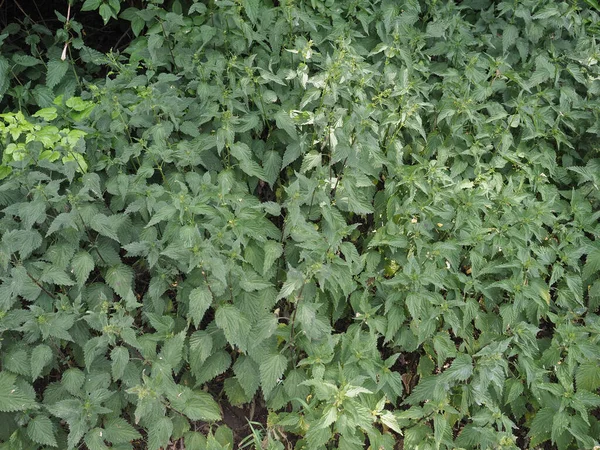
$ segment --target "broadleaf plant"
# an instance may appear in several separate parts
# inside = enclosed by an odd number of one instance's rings
[[[599,13],[596,2],[537,0],[508,1],[286,0],[142,1],[88,0],[67,2],[55,33],[38,24],[10,25],[0,33],[0,142],[0,449],[162,449],[177,441],[191,449],[233,448],[234,442],[276,449],[426,449],[596,448],[600,434],[600,292]],[[130,39],[122,51],[97,52],[72,12],[98,14],[104,24],[120,20]],[[231,407],[258,407],[267,419],[243,436],[220,423]]]

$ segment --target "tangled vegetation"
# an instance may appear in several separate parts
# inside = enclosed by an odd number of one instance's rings
[[[600,445],[600,68],[600,9],[595,0],[430,0],[128,0],[63,0],[53,18],[8,20],[0,34],[0,450],[163,448],[178,441],[188,450],[253,449],[590,449]],[[85,30],[94,19],[118,34],[110,50],[98,48]],[[232,433],[225,416],[234,409],[247,412],[248,424]]]

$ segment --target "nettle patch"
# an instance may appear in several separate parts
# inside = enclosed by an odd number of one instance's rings
[[[0,172],[0,449],[161,449],[181,439],[186,449],[230,449],[239,443],[246,448],[297,449],[594,448],[600,435],[600,280],[600,152],[598,9],[595,2],[556,2],[551,0],[431,2],[381,0],[276,2],[253,0],[125,3],[88,0],[71,8],[98,11],[106,23],[118,16],[130,26],[131,43],[124,52],[102,55],[83,44],[85,32],[72,16],[60,16],[64,27],[53,35],[40,27],[4,30],[0,40],[28,33],[31,56],[9,44],[0,60],[2,162]],[[233,406],[269,412],[237,433],[220,422]]]

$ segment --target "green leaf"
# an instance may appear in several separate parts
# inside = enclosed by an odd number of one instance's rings
[[[109,447],[105,444],[104,439],[104,430],[100,428],[95,428],[86,433],[84,440],[88,450],[109,450]]]
[[[459,354],[453,361],[450,367],[443,372],[443,376],[446,380],[451,381],[466,381],[472,375],[473,371],[473,365],[472,360],[470,356],[466,354]]]
[[[168,445],[173,429],[173,424],[170,418],[166,417],[162,417],[155,422],[157,423],[153,423],[148,432],[148,450],[158,450],[162,447],[166,447]]]
[[[97,10],[101,4],[103,0],[85,0],[85,1],[81,7],[81,11],[88,11]]]
[[[35,396],[21,391],[15,384],[16,376],[3,371],[0,374],[0,412],[8,412],[23,411],[29,409],[37,409],[38,407],[35,401]]]
[[[41,234],[35,230],[14,230],[5,233],[2,238],[2,241],[8,244],[8,248],[13,252],[19,252],[21,259],[27,259],[32,253],[32,252],[41,246],[43,241]]]
[[[186,332],[182,331],[174,336],[167,339],[164,344],[159,355],[159,359],[164,360],[171,368],[175,368],[181,363],[184,342],[186,337]]]
[[[294,122],[289,113],[282,109],[276,112],[274,116],[276,124],[279,129],[285,130],[290,137],[297,140],[297,134]]]
[[[260,385],[259,367],[252,359],[244,355],[240,355],[233,366],[233,370],[239,383],[243,390],[247,398],[253,398]]]
[[[204,315],[212,303],[212,295],[207,286],[202,286],[192,290],[189,297],[189,314],[192,319],[195,326],[198,327],[204,316]]]
[[[282,168],[284,168],[299,158],[303,152],[303,149],[300,142],[294,141],[287,146],[283,157],[282,164]]]
[[[380,418],[381,422],[389,428],[401,435],[402,431],[398,422],[396,418],[392,412],[388,411],[384,411],[381,415]]]
[[[211,335],[207,332],[203,330],[194,332],[190,337],[189,342],[191,352],[190,359],[192,366],[199,366],[210,356],[213,349],[213,340]]]
[[[288,364],[287,357],[279,353],[266,355],[260,363],[259,370],[260,368],[260,377],[262,390],[265,397],[268,397],[273,389],[280,380]]]
[[[163,221],[168,221],[174,216],[177,211],[175,207],[169,204],[163,204],[152,217],[152,218],[145,227],[148,228],[154,225]]]
[[[193,391],[192,395],[186,402],[182,412],[190,419],[196,421],[202,420],[203,421],[213,422],[221,420],[221,417],[219,405],[215,402],[211,395],[202,391],[195,390],[197,391]]]
[[[9,73],[10,67],[9,63],[6,58],[0,56],[0,99],[1,101],[10,84],[10,80]],[[1,180],[1,174],[0,177]]]
[[[75,283],[67,273],[59,268],[53,265],[48,265],[40,277],[40,281],[54,284],[64,286],[71,286],[75,284]]]
[[[314,151],[310,151],[309,153],[305,154],[302,163],[300,171],[301,173],[305,173],[315,168],[320,166],[322,162],[322,157],[321,153]]]
[[[184,436],[185,450],[206,450],[206,437],[202,433],[198,432],[187,432]]]
[[[84,384],[85,380],[85,375],[80,369],[76,368],[67,369],[62,375],[61,382],[67,392],[74,396],[81,396],[81,390]]]
[[[107,441],[113,444],[125,444],[140,439],[141,437],[140,433],[135,428],[122,418],[118,417],[108,420],[104,425],[104,436]]]
[[[536,445],[550,438],[554,416],[556,412],[552,407],[546,407],[538,410],[531,424],[528,435],[535,439]]]
[[[579,366],[576,372],[576,381],[577,389],[583,389],[588,391],[593,392],[600,387],[600,367],[597,363],[593,362],[585,362]]]
[[[5,369],[17,374],[29,376],[31,371],[30,364],[30,360],[28,356],[28,352],[24,349],[16,347],[17,348],[13,347],[10,352],[6,352],[1,356],[3,356],[2,361]]]
[[[208,381],[225,372],[231,366],[231,356],[227,352],[220,350],[221,351],[216,351],[212,354],[202,363],[192,367],[192,372],[195,376],[197,382],[196,386],[200,385]]]
[[[248,339],[251,327],[250,321],[245,316],[239,309],[232,305],[223,305],[216,310],[215,317],[215,321],[217,326],[222,329],[228,341],[233,345],[237,345],[244,353],[247,349],[249,344]]]
[[[54,447],[58,447],[55,435],[54,427],[51,420],[46,415],[38,415],[29,421],[27,428],[27,434],[30,439],[35,442],[42,445]]]
[[[98,233],[102,235],[110,238],[118,242],[120,242],[115,226],[115,221],[103,214],[97,213],[91,220],[91,228],[98,232]]]
[[[269,240],[263,245],[264,252],[263,271],[263,275],[272,267],[274,262],[283,254],[283,246],[278,241]]]
[[[48,346],[44,344],[40,344],[35,347],[32,351],[31,356],[31,376],[34,381],[41,375],[43,369],[46,365],[52,361],[53,354],[52,349]]]
[[[75,254],[71,262],[72,271],[74,274],[78,285],[83,286],[87,280],[90,274],[94,268],[94,261],[91,255],[87,251],[83,250]]]
[[[586,280],[590,279],[593,275],[597,275],[600,271],[600,249],[595,249],[587,255],[585,264],[583,269],[582,276],[583,279]]]
[[[239,142],[235,142],[231,147],[231,155],[235,157],[239,161],[240,169],[247,174],[261,179],[266,180],[266,176],[264,171],[252,158],[252,154],[250,148],[246,144]]]
[[[215,440],[222,446],[226,448],[233,448],[234,442],[234,438],[233,431],[226,425],[220,425],[215,432],[214,435]]]
[[[249,402],[252,398],[247,396],[239,381],[238,377],[234,377],[232,378],[227,378],[224,382],[223,388],[227,397],[228,402],[233,406],[239,406]]]
[[[105,279],[107,283],[114,291],[119,296],[124,299],[129,296],[132,290],[132,285],[134,273],[131,267],[123,264],[110,267],[106,272]]]
[[[502,33],[502,38],[503,52],[506,53],[515,43],[518,37],[519,33],[518,28],[511,23],[503,28]]]
[[[47,67],[46,85],[50,88],[54,88],[64,77],[68,69],[69,65],[68,61],[56,60],[52,60],[48,62]]]
[[[103,19],[104,24],[106,25],[110,19],[111,18],[116,18],[116,15],[112,9],[108,4],[104,3],[100,5],[98,10],[100,15]]]
[[[119,379],[123,376],[125,369],[129,361],[129,351],[126,347],[118,346],[111,351],[110,357],[112,362],[111,367],[111,371],[114,382]]]
[[[450,428],[448,422],[446,418],[443,414],[433,414],[434,433],[434,437],[437,447],[440,447],[442,441],[446,433],[450,432]]]
[[[278,152],[273,151],[269,151],[265,153],[263,161],[264,172],[265,176],[265,180],[273,187],[279,176],[280,170],[281,172],[282,159]]]
[[[260,2],[257,0],[242,0],[242,5],[246,13],[252,24],[256,24],[258,19]]]
[[[76,220],[76,215],[72,212],[67,213],[61,213],[56,216],[52,222],[46,234],[46,238],[57,231],[67,228],[71,228],[75,230],[79,230]]]

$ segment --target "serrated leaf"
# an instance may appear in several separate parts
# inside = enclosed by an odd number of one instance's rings
[[[247,396],[244,390],[240,384],[238,377],[233,377],[225,379],[223,387],[229,403],[233,406],[239,406],[249,402],[252,398]]]
[[[600,387],[600,367],[597,363],[593,362],[585,362],[579,366],[576,372],[576,381],[577,389],[583,389],[588,391],[593,392]]]
[[[98,233],[102,235],[110,238],[118,242],[120,242],[119,238],[116,231],[114,220],[112,220],[104,214],[98,213],[91,220],[91,228],[98,232]]]
[[[437,446],[439,448],[444,436],[449,430],[449,425],[447,420],[445,416],[441,414],[434,414],[433,418],[434,430],[434,438]]]
[[[538,444],[549,438],[552,430],[552,425],[554,416],[556,412],[553,408],[549,407],[545,407],[538,410],[532,422],[528,433],[530,437],[535,437]]]
[[[47,219],[46,210],[46,204],[42,201],[37,200],[23,204],[21,204],[19,208],[19,217],[21,218],[24,230],[30,230],[32,226],[36,223],[42,223]]]
[[[16,347],[13,347],[10,352],[5,352],[2,356],[2,360],[4,369],[8,370],[14,373],[26,376],[29,376],[31,371],[30,364],[30,360],[28,356],[28,352],[24,349]]]
[[[75,276],[78,285],[83,286],[87,280],[90,274],[94,268],[94,261],[91,255],[87,251],[83,250],[74,255],[71,263],[72,271]]]
[[[502,38],[503,52],[506,53],[515,43],[518,37],[519,33],[518,28],[511,23],[503,28],[502,33]]]
[[[241,350],[245,352],[248,346],[248,338],[251,327],[250,321],[239,309],[232,305],[222,305],[217,310],[215,314],[215,322],[218,327],[222,329],[228,341],[233,345],[237,345]]]
[[[148,450],[159,450],[163,447],[166,447],[168,445],[173,429],[173,424],[170,418],[166,417],[162,417],[155,422],[149,429],[148,434]]]
[[[109,447],[105,444],[104,439],[104,430],[100,428],[95,428],[87,432],[85,436],[84,441],[88,450],[109,450]]]
[[[27,428],[27,434],[30,439],[35,442],[42,445],[54,447],[58,447],[55,435],[54,427],[51,420],[46,415],[38,415],[29,421]]]
[[[288,270],[286,281],[283,284],[281,289],[277,297],[277,300],[284,298],[290,297],[292,293],[300,289],[303,284],[303,280],[302,273],[294,269]]]
[[[169,204],[164,204],[161,208],[157,210],[150,220],[146,226],[148,228],[160,222],[170,220],[174,216],[177,211],[175,207]]]
[[[108,338],[106,335],[90,338],[84,345],[84,360],[85,366],[89,369],[95,359],[100,355],[104,355],[107,350],[108,346]]]
[[[23,411],[29,409],[37,409],[38,405],[35,401],[35,396],[33,396],[28,393],[23,392],[17,387],[15,385],[16,376],[3,371],[0,374],[0,412],[8,412]]]
[[[263,165],[265,177],[265,181],[267,181],[272,188],[278,177],[281,170],[282,159],[278,152],[273,151],[269,151],[265,153],[263,161]]]
[[[266,355],[260,363],[259,370],[260,368],[260,377],[262,390],[265,397],[268,397],[271,392],[282,376],[288,364],[288,359],[283,355],[279,353],[276,354]]]
[[[233,366],[233,370],[241,387],[244,391],[247,398],[253,398],[260,385],[259,368],[257,364],[249,357],[244,355],[240,355]]]
[[[32,252],[42,245],[43,240],[41,234],[36,230],[15,230],[4,233],[2,237],[2,241],[7,244],[11,252],[19,252],[21,259],[27,259],[32,253]]]
[[[470,356],[466,354],[459,354],[453,361],[450,367],[443,372],[443,377],[449,381],[465,381],[472,375],[473,371],[473,365],[472,360]]]
[[[198,432],[187,432],[184,436],[185,450],[206,450],[206,443],[207,445],[206,437],[202,433]]]
[[[283,253],[283,246],[278,241],[269,240],[265,242],[263,248],[264,252],[263,271],[263,275],[271,268],[273,264]]]
[[[70,394],[74,396],[78,396],[81,394],[81,390],[85,381],[85,376],[83,372],[79,369],[75,368],[70,368],[63,372],[61,379],[61,383],[64,387]]]
[[[402,435],[402,431],[400,425],[399,425],[397,420],[393,413],[390,411],[385,411],[381,414],[380,418],[381,422],[389,428],[401,435]]]
[[[301,143],[294,141],[287,146],[283,156],[282,165],[283,169],[296,160],[301,156],[302,152]]]
[[[108,269],[105,276],[106,283],[112,288],[117,295],[124,299],[128,296],[131,291],[134,273],[131,267],[124,264],[118,264],[120,265],[113,266]]]
[[[278,128],[286,131],[288,135],[294,139],[297,139],[297,134],[294,122],[290,116],[289,112],[285,111],[281,109],[275,113],[274,117],[276,121],[276,124]]]
[[[356,188],[354,184],[355,182],[347,177],[338,184],[338,188],[336,192],[336,201],[339,204],[340,208],[358,214],[369,214],[373,212],[372,206],[364,195],[362,190]]]
[[[119,417],[108,420],[104,425],[104,436],[107,441],[113,444],[121,444],[128,443],[141,438],[140,434],[133,426],[123,419]]]
[[[76,215],[72,212],[68,213],[60,213],[55,217],[47,231],[46,236],[47,237],[60,230],[66,228],[71,228],[75,230],[79,230],[76,221]]]
[[[213,340],[211,335],[207,331],[202,330],[193,333],[190,337],[189,342],[191,353],[190,357],[192,366],[199,367],[211,354],[213,347]]]
[[[69,65],[68,61],[58,60],[52,60],[48,62],[47,67],[46,85],[50,88],[54,88],[64,77],[68,69]]]
[[[260,4],[259,0],[242,0],[242,5],[248,17],[253,24],[256,24],[258,19],[259,9]]]
[[[192,366],[192,372],[196,378],[197,386],[202,384],[212,379],[226,371],[231,366],[231,356],[226,352],[221,350],[213,353],[202,363],[198,366]]]
[[[52,360],[53,354],[52,349],[48,346],[44,344],[40,344],[35,347],[32,351],[31,356],[31,376],[33,380],[36,380],[40,375],[44,367]]]
[[[123,375],[128,362],[129,362],[129,351],[126,347],[118,346],[111,351],[110,356],[112,362],[111,365],[111,371],[114,382],[115,381],[121,378]]]
[[[315,151],[311,151],[305,155],[302,162],[300,172],[305,173],[316,167],[320,166],[322,162],[322,156],[320,152]]]
[[[600,249],[595,249],[589,253],[586,257],[586,261],[583,269],[582,276],[583,279],[586,280],[590,279],[594,275],[600,273]]]
[[[9,74],[10,66],[8,60],[0,55],[0,101],[3,97],[10,85],[10,79]]]
[[[212,303],[212,295],[207,286],[202,286],[191,290],[189,298],[189,314],[192,319],[195,326],[197,327],[203,319],[204,315]]]
[[[232,155],[239,161],[239,165],[242,170],[247,174],[261,179],[266,181],[266,176],[264,171],[257,162],[252,159],[252,154],[250,148],[244,143],[237,142],[232,145],[230,150]]]
[[[186,331],[182,331],[174,336],[167,339],[164,344],[159,355],[159,359],[163,360],[173,369],[177,367],[181,361],[182,357],[183,347],[186,335]]]
[[[213,422],[221,420],[220,408],[211,395],[202,391],[195,390],[186,402],[182,412],[189,418],[196,421],[202,420],[203,421]]]
[[[47,267],[44,271],[40,277],[40,281],[54,284],[64,286],[71,286],[75,284],[75,283],[64,270],[62,270],[58,267],[52,265]]]

